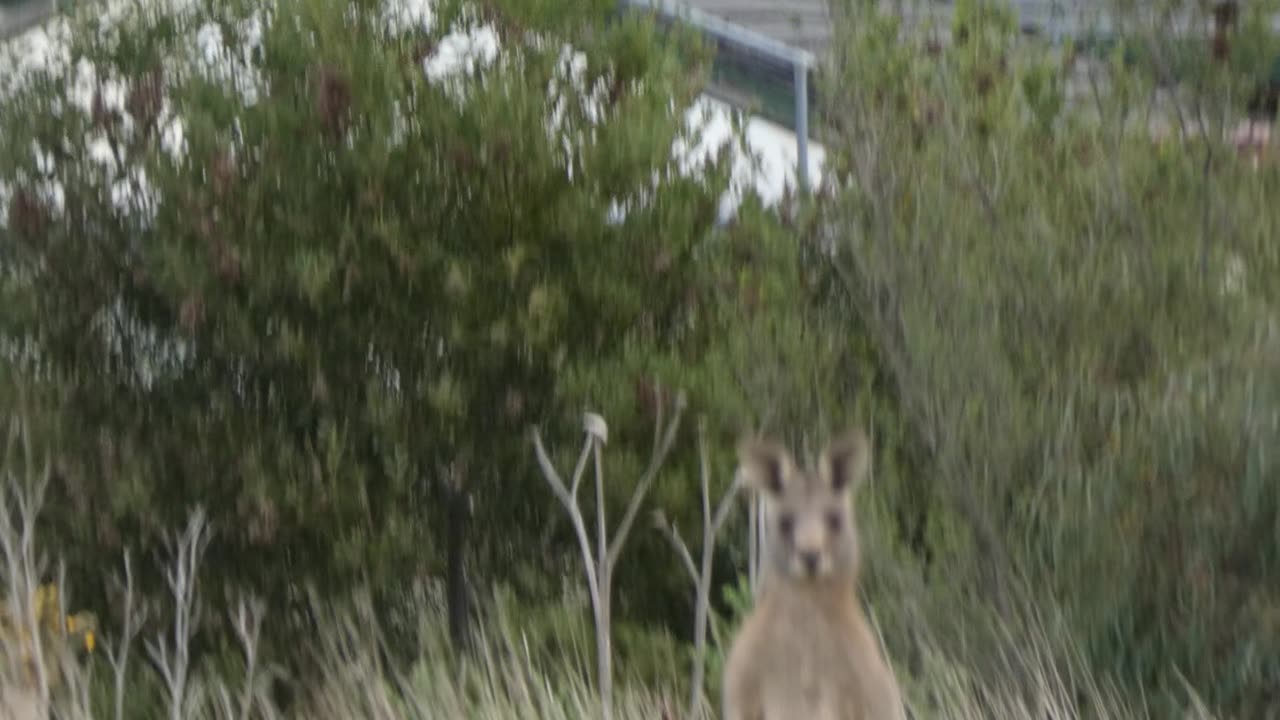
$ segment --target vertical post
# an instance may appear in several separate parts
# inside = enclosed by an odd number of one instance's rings
[[[798,58],[793,61],[794,75],[795,107],[795,132],[797,143],[797,179],[800,192],[807,194],[809,189],[808,170],[808,64]]]
[[[748,583],[751,594],[753,598],[757,596],[759,559],[760,551],[758,513],[757,506],[759,499],[753,492],[749,497],[748,512]]]

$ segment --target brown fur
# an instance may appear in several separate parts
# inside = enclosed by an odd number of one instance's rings
[[[905,720],[906,714],[898,686],[859,603],[857,587],[860,554],[851,497],[868,472],[870,460],[869,444],[861,431],[855,429],[835,439],[822,454],[816,468],[800,469],[783,446],[768,440],[745,440],[738,448],[740,468],[747,486],[764,496],[766,511],[766,541],[763,585],[755,607],[734,640],[724,671],[724,720]]]

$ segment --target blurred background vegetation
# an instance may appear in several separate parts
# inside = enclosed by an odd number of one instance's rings
[[[1280,297],[1280,156],[1274,146],[1248,156],[1230,143],[1242,118],[1274,126],[1275,2],[1241,3],[1228,21],[1202,2],[1115,3],[1112,35],[1056,45],[1021,34],[1007,5],[961,0],[937,28],[859,0],[842,4],[832,58],[819,75],[825,172],[814,194],[766,207],[734,174],[742,132],[690,169],[671,152],[699,140],[688,119],[713,68],[699,37],[616,12],[612,1],[437,0],[425,15],[373,0],[196,0],[176,6],[118,3],[109,24],[89,5],[65,18],[67,49],[43,69],[0,76],[0,401],[5,425],[5,525],[21,551],[29,518],[48,563],[6,555],[3,577],[13,618],[24,616],[23,592],[56,580],[69,610],[91,611],[98,641],[118,651],[134,604],[145,608],[131,666],[76,645],[49,696],[88,717],[109,717],[123,695],[126,716],[295,717],[581,717],[593,714],[591,625],[574,532],[537,472],[529,430],[539,427],[559,467],[572,467],[584,409],[608,418],[608,515],[620,515],[649,456],[655,419],[681,390],[707,433],[717,495],[732,481],[734,440],[746,431],[768,431],[803,449],[853,421],[868,427],[876,448],[874,479],[857,499],[867,554],[864,594],[917,717],[1280,717]],[[687,690],[694,594],[671,546],[643,519],[619,565],[613,602],[620,716],[652,718],[675,712]],[[716,552],[708,706],[717,705],[719,653],[746,606],[746,511],[729,521]],[[697,447],[688,421],[645,504],[684,528],[700,527]],[[198,554],[198,621],[175,635],[174,535],[199,505],[211,523],[207,551]],[[443,78],[434,63],[465,31],[491,33],[495,48]],[[194,692],[174,700],[173,657],[146,651],[163,632],[190,654]],[[235,597],[256,597],[262,631],[249,644]],[[1185,13],[1203,30],[1172,42],[1169,22]],[[31,674],[15,661],[0,686],[27,689]],[[742,202],[726,221],[721,200],[736,187]],[[128,551],[134,596],[120,584]]]

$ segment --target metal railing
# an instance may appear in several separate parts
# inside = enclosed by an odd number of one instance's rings
[[[771,64],[790,68],[794,93],[794,127],[797,143],[797,180],[801,191],[808,191],[808,157],[809,73],[817,62],[812,52],[790,46],[776,39],[709,14],[678,0],[621,0],[622,9],[651,12],[662,22],[678,22],[694,29],[715,42],[719,50],[752,56]]]

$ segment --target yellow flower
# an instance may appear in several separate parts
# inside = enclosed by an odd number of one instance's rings
[[[66,617],[67,634],[73,638],[73,642],[79,641],[87,651],[92,652],[96,646],[96,637],[97,623],[96,616],[90,612],[81,612]],[[73,636],[81,635],[77,638]]]

